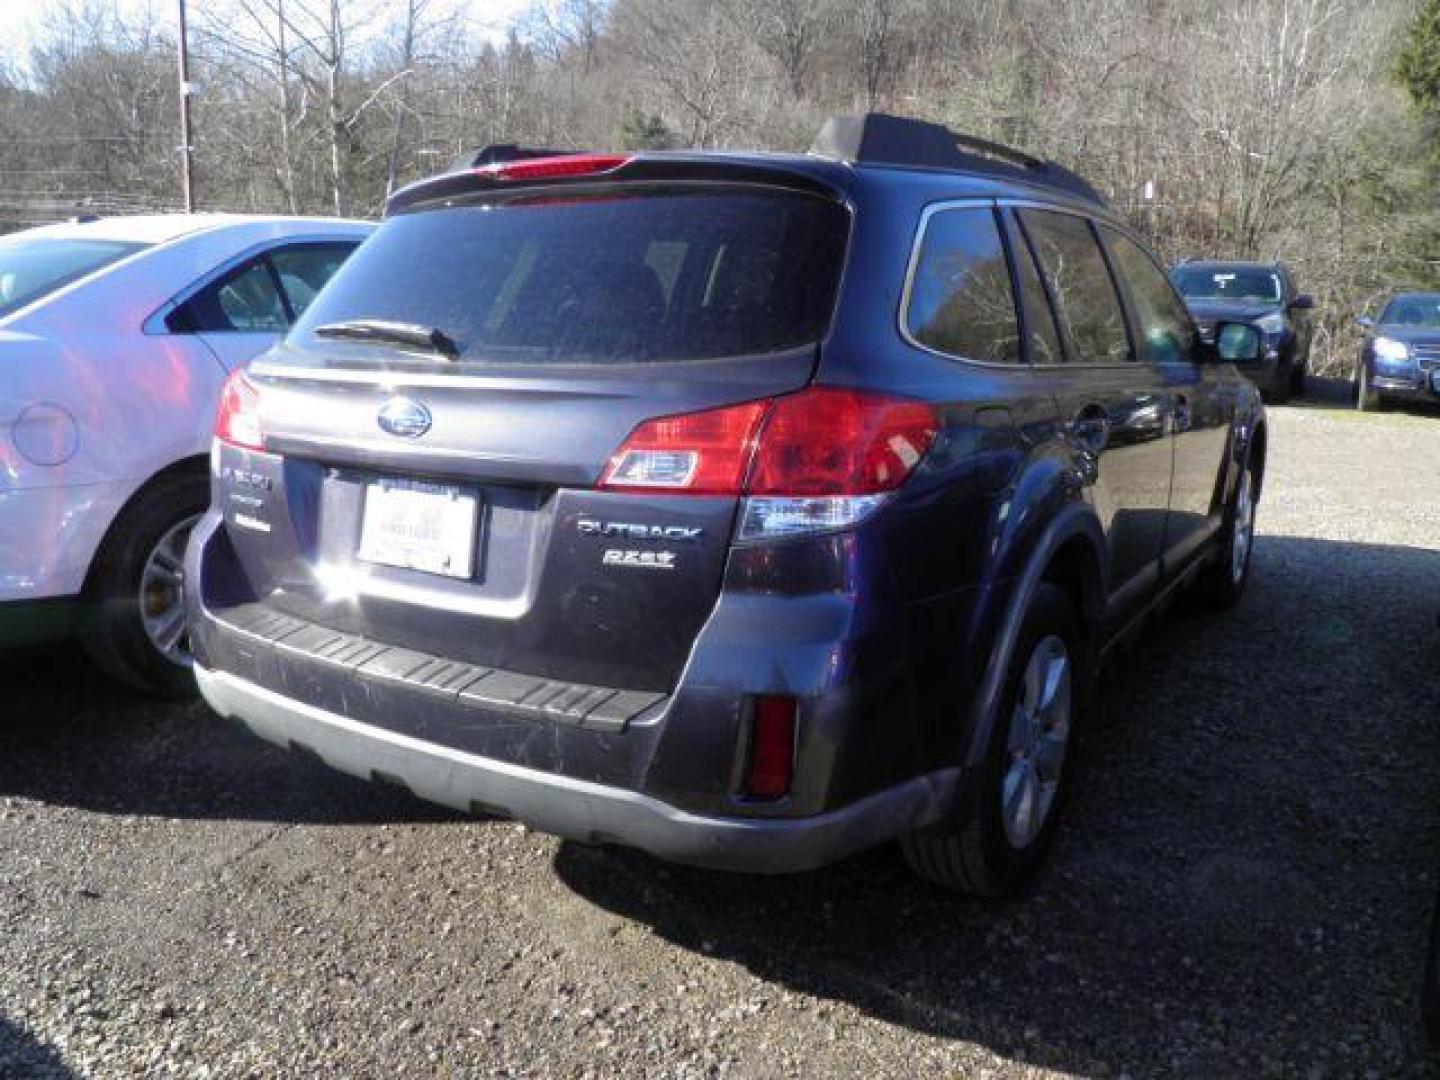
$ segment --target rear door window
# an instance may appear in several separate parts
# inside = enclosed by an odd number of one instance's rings
[[[994,210],[988,207],[965,207],[939,210],[928,218],[913,269],[905,318],[908,332],[920,344],[948,355],[990,363],[1017,363],[1021,361],[1019,330],[1009,268]]]
[[[1122,234],[1106,227],[1105,238],[1118,270],[1126,283],[1141,340],[1143,358],[1150,363],[1164,364],[1187,363],[1194,361],[1195,329],[1187,311],[1169,281],[1150,256],[1137,244]]]
[[[1018,229],[1011,228],[1013,256],[1024,316],[1025,335],[1029,362],[1037,364],[1057,364],[1066,361],[1061,337],[1050,301],[1039,273],[1029,243]]]
[[[283,333],[311,302],[357,245],[353,243],[328,242],[321,244],[297,244],[275,248],[250,258],[192,296],[168,315],[166,323],[173,332],[230,333]]]
[[[0,318],[5,316],[119,260],[149,245],[135,242],[29,237],[21,233],[0,240]]]
[[[215,290],[215,313],[220,316],[215,325],[206,326],[201,329],[249,332],[283,331],[287,323],[283,300],[273,271],[266,260],[260,258],[229,278]]]
[[[316,351],[361,361],[376,348],[313,334],[319,325],[356,320],[386,320],[439,329],[459,344],[461,364],[540,363],[618,364],[711,359],[784,350],[818,342],[829,326],[848,234],[848,214],[839,204],[814,196],[766,191],[658,190],[646,194],[616,193],[514,198],[412,211],[390,219],[343,267],[297,325],[290,341]]]
[[[1106,261],[1088,222],[1084,218],[1067,213],[1026,209],[1018,214],[1033,246],[1050,293],[1059,308],[1057,313],[1068,330],[1075,358],[1079,362],[1097,364],[1123,363],[1132,357],[1123,309]]]
[[[293,321],[299,318],[357,245],[352,243],[328,243],[289,246],[273,250],[268,257],[277,274]]]

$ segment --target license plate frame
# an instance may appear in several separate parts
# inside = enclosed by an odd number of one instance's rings
[[[414,571],[452,579],[470,579],[474,575],[482,498],[478,491],[463,486],[402,479],[381,478],[366,482],[355,558],[369,564]]]

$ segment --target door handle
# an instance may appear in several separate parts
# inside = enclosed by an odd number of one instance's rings
[[[1184,395],[1178,395],[1175,401],[1173,413],[1173,427],[1176,434],[1189,431],[1193,421],[1193,416],[1190,403]]]

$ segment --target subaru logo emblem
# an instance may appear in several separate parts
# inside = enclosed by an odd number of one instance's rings
[[[425,434],[431,427],[432,417],[428,408],[419,402],[403,397],[393,397],[381,407],[377,418],[379,426],[388,433],[399,437],[417,438]]]

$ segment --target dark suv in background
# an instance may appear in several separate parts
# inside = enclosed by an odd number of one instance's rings
[[[1033,873],[1055,830],[1070,745],[1101,660],[1181,587],[1194,581],[1218,604],[1234,603],[1245,585],[1268,438],[1257,391],[1229,362],[1259,353],[1254,329],[1232,324],[1207,347],[1156,261],[1086,183],[1059,167],[928,124],[875,115],[830,120],[809,155],[683,152],[535,157],[512,146],[396,194],[384,224],[316,301],[285,343],[229,384],[218,419],[213,505],[189,548],[187,583],[197,678],[209,703],[266,738],[456,808],[512,816],[568,838],[633,845],[684,863],[759,871],[799,871],[897,837],[920,874],[982,895],[1007,893]]]
[[[1259,385],[1269,399],[1280,404],[1304,393],[1313,332],[1313,297],[1300,293],[1289,270],[1281,263],[1188,261],[1172,269],[1171,278],[1195,318],[1203,337],[1209,338],[1220,321],[1249,322],[1261,332],[1264,346],[1260,359],[1245,368],[1247,374]]]

